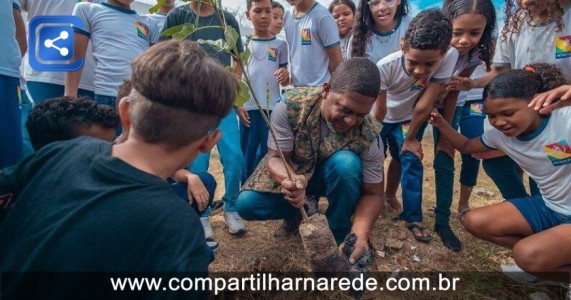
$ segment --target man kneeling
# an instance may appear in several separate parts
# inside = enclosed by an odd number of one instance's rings
[[[380,74],[376,66],[366,58],[353,58],[341,63],[332,75],[331,82],[319,87],[296,88],[284,94],[284,101],[277,104],[272,114],[272,127],[276,134],[278,144],[287,161],[287,167],[292,176],[290,181],[273,139],[268,138],[268,152],[252,175],[246,182],[236,201],[239,214],[246,220],[261,220],[284,219],[282,226],[275,235],[280,236],[297,233],[301,219],[299,208],[305,204],[306,194],[327,197],[329,204],[326,213],[330,228],[339,245],[351,230],[358,238],[349,262],[354,263],[368,250],[368,237],[382,206],[383,200],[383,167],[384,155],[379,137],[380,125],[369,113],[380,90]]]

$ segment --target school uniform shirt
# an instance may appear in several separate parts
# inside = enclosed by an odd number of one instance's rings
[[[400,17],[395,26],[391,31],[385,32],[380,32],[374,31],[370,33],[367,39],[365,49],[365,57],[371,60],[372,62],[377,63],[383,58],[390,54],[401,50],[401,41],[404,37],[412,19],[409,14],[404,16]],[[348,48],[347,57],[351,57],[353,38],[350,39]]]
[[[390,123],[397,123],[411,120],[414,110],[414,105],[421,92],[431,83],[445,83],[449,81],[453,73],[454,68],[458,59],[458,52],[454,47],[450,47],[447,52],[434,68],[434,70],[426,77],[416,80],[409,74],[405,67],[405,58],[402,51],[393,53],[380,60],[377,64],[381,74],[381,91],[387,91],[387,113],[383,122]]]
[[[154,13],[150,14],[146,14],[145,16],[149,18],[149,20],[154,22],[161,32],[163,31],[165,23],[167,16],[166,14],[158,13]]]
[[[557,25],[555,20],[545,24],[536,24],[532,25],[528,24],[528,19],[526,11],[522,12],[526,17],[520,23],[519,33],[508,33],[505,41],[498,37],[493,63],[497,67],[509,67],[513,69],[520,69],[524,67],[528,64],[539,63],[547,63],[552,64],[559,68],[565,77],[567,82],[571,84],[571,5],[568,5],[562,17],[564,27],[561,32],[557,32]]]
[[[482,143],[491,149],[499,149],[503,151],[510,157],[532,178],[537,182],[546,206],[555,212],[566,215],[571,215],[571,193],[568,192],[571,185],[571,130],[560,130],[563,128],[567,129],[571,128],[571,107],[565,107],[553,111],[551,115],[543,118],[541,124],[538,129],[528,135],[515,137],[508,137],[496,129],[485,132],[481,138]]]
[[[370,145],[369,149],[360,155],[362,166],[363,183],[369,183],[373,184],[383,182],[383,168],[385,156],[384,155],[383,145],[378,136]],[[294,147],[294,142],[295,136],[288,121],[286,104],[282,101],[277,104],[274,109],[271,116],[271,123],[281,150],[285,152],[293,151]],[[325,121],[322,120],[320,124],[320,137],[321,141],[331,132]],[[268,148],[276,150],[277,148],[273,138],[269,137],[267,144]]]
[[[37,16],[58,15],[72,15],[75,4],[82,1],[74,0],[19,0],[21,8],[27,12],[27,20],[29,22],[33,18]],[[60,85],[65,85],[65,72],[43,72],[37,71],[31,68],[28,57],[30,53],[25,53],[23,69],[24,77],[27,81],[39,82]],[[84,61],[83,70],[79,85],[79,88],[91,91],[95,91],[94,79],[95,61],[91,49],[91,45],[88,45]],[[103,2],[102,0],[91,0],[88,2],[96,3]]]
[[[349,56],[350,52],[348,52],[349,48],[349,44],[351,40],[351,36],[345,36],[344,38],[340,38],[340,46],[342,54],[343,59],[346,60]]]
[[[131,75],[131,63],[136,57],[158,41],[160,31],[156,24],[147,17],[138,15],[134,10],[125,9],[105,3],[98,4],[84,2],[76,4],[73,15],[82,19],[84,28],[74,28],[77,34],[84,34],[90,38],[94,57],[96,62],[94,83],[95,87],[95,94],[107,96],[116,96],[118,86]]]
[[[250,51],[250,56],[248,62],[248,71],[253,89],[251,91],[256,97],[264,109],[273,110],[280,97],[280,91],[279,84],[274,74],[279,68],[287,66],[288,62],[288,51],[286,41],[274,37],[270,38],[262,38],[248,37],[244,43]],[[251,99],[243,106],[247,110],[258,110],[251,97]]]
[[[460,107],[464,105],[466,101],[481,100],[483,99],[483,88],[479,88],[477,89],[471,89],[470,91],[460,92],[458,97],[457,106],[458,107]],[[478,65],[472,74],[470,78],[473,79],[481,77],[486,74],[485,68],[483,63],[479,64],[481,65]],[[481,114],[481,107],[479,110]]]
[[[20,9],[19,5],[15,2],[11,1],[2,1],[0,5],[0,28],[3,28],[0,31],[0,49],[0,75],[19,78],[20,74],[19,69],[21,62],[21,55],[19,47],[15,37],[16,30],[13,15],[13,9]]]
[[[328,68],[329,64],[329,60],[326,49],[334,47],[339,45],[340,39],[337,26],[330,12],[322,5],[317,2],[311,8],[305,15],[296,18],[293,13],[294,7],[287,9],[284,15],[284,30],[289,48],[291,65],[290,66],[294,87],[309,86],[318,86],[329,81],[331,76]]]

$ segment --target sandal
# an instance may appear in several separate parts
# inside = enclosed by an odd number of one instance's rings
[[[431,234],[426,235],[425,237],[424,232],[428,230],[423,226],[416,223],[408,223],[407,225],[406,223],[406,228],[412,233],[414,237],[417,241],[425,243],[429,243],[431,240]],[[417,231],[422,235],[420,236],[419,236],[415,234],[415,230],[419,230]]]

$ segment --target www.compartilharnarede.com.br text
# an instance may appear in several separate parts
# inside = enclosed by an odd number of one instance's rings
[[[460,277],[448,277],[440,273],[436,276],[424,277],[390,277],[381,279],[365,275],[362,273],[338,277],[297,277],[275,276],[271,273],[257,273],[233,277],[173,277],[169,278],[145,277],[110,277],[110,283],[113,291],[168,291],[173,292],[196,291],[205,291],[215,295],[226,292],[250,291],[254,292],[267,291],[285,292],[292,291],[317,291],[321,292],[340,291],[415,291],[448,292],[457,290]]]

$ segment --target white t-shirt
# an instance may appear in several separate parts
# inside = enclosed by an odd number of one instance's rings
[[[510,157],[532,178],[536,181],[547,207],[556,212],[567,216],[571,215],[571,194],[569,190],[571,183],[571,129],[571,107],[564,107],[553,112],[549,118],[544,118],[539,128],[529,135],[522,137],[508,137],[496,129],[485,132],[481,138],[482,143],[490,148],[502,150]]]
[[[340,38],[340,45],[342,54],[344,61],[349,55],[349,44],[353,37],[348,35],[343,38]]]
[[[384,156],[383,145],[378,136],[371,144],[368,150],[360,155],[362,167],[363,182],[372,184],[379,183],[383,180],[383,166],[385,157]],[[287,152],[293,151],[294,147],[294,139],[295,137],[287,119],[287,107],[284,102],[280,102],[276,105],[271,117],[271,125],[274,130],[281,150]],[[323,120],[320,127],[322,139],[330,133],[330,129]],[[271,136],[269,136],[267,146],[272,149],[277,150],[277,148]]]
[[[74,0],[19,0],[23,11],[28,11],[27,18],[28,23],[33,18],[37,16],[54,15],[71,15],[73,11],[75,4],[82,1]],[[65,72],[41,72],[33,70],[29,63],[28,52],[24,58],[24,76],[27,81],[31,81],[54,84],[60,85],[64,85]],[[84,62],[82,75],[79,84],[79,88],[91,91],[95,90],[94,78],[95,61],[91,50],[91,46],[88,45]],[[102,0],[90,0],[94,3],[102,2]]]
[[[380,61],[381,59],[394,52],[401,50],[401,41],[404,37],[412,19],[410,15],[405,15],[399,19],[393,30],[386,32],[377,32],[375,31],[370,33],[367,39],[365,49],[365,57],[376,63]],[[352,45],[353,40],[352,37],[349,43],[347,57],[351,57]]]
[[[288,54],[287,45],[284,40],[278,39],[275,37],[265,39],[261,38],[250,38],[249,42],[245,41],[242,43],[250,49],[250,56],[248,62],[248,70],[252,85],[253,91],[264,110],[269,103],[267,109],[272,110],[280,97],[280,89],[274,72],[280,68],[288,65]],[[247,110],[256,110],[257,108],[251,99],[243,106]]]
[[[15,37],[16,28],[15,27],[13,15],[13,9],[17,7],[17,3],[10,1],[2,1],[0,5],[0,52],[0,75],[18,78],[20,77],[20,73],[19,69],[21,62],[21,55],[19,47]],[[5,131],[9,129],[1,129]],[[6,108],[0,108],[1,110]]]
[[[483,91],[482,87],[477,89],[473,89],[469,91],[465,92],[460,92],[458,97],[457,106],[459,107],[464,105],[466,101],[481,100],[483,99]],[[481,77],[486,73],[483,63],[480,64],[480,65],[476,67],[470,78],[473,79]]]
[[[148,17],[137,15],[136,11],[121,8],[105,3],[96,4],[84,2],[76,5],[72,15],[82,18],[85,28],[80,29],[76,28],[76,33],[85,34],[90,37],[93,53],[96,62],[95,75],[95,94],[107,96],[116,96],[118,86],[131,75],[131,62],[140,54],[158,41],[160,31],[155,22],[150,21]]]
[[[294,7],[287,9],[284,15],[284,30],[289,48],[291,65],[290,66],[294,87],[309,86],[318,86],[329,81],[331,76],[328,69],[329,63],[329,58],[325,49],[338,46],[340,42],[338,28],[330,12],[323,6],[316,1],[311,9],[304,15],[300,17],[295,17],[293,13]]]
[[[520,69],[524,67],[528,64],[539,63],[547,63],[552,64],[559,68],[565,77],[567,83],[571,83],[571,5],[568,5],[562,18],[565,26],[561,32],[556,32],[557,26],[555,20],[547,24],[529,25],[527,18],[520,22],[519,33],[509,33],[504,41],[498,37],[493,63],[497,67],[509,67],[513,69]],[[527,14],[524,10],[523,14]]]
[[[156,24],[160,31],[161,32],[163,31],[163,27],[164,27],[167,16],[166,14],[158,13],[153,13],[151,14],[146,14],[145,16],[147,17]]]
[[[382,59],[377,63],[381,76],[381,91],[387,91],[387,113],[383,122],[392,123],[397,123],[411,120],[414,110],[414,105],[421,92],[431,83],[447,83],[451,77],[458,58],[458,52],[454,47],[450,47],[447,52],[434,68],[433,72],[426,77],[416,81],[408,72],[405,68],[404,56],[402,51],[392,53]]]

